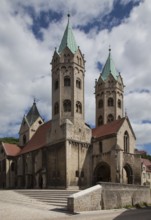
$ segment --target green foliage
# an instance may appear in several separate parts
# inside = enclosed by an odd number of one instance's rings
[[[11,137],[3,137],[5,138],[0,138],[0,142],[10,143],[11,144],[18,144],[19,143],[19,139]]]
[[[133,206],[129,204],[129,205],[124,206],[123,208],[128,209],[134,208],[133,207]]]
[[[141,158],[147,159],[151,161],[151,155],[147,155],[143,154],[142,153]]]

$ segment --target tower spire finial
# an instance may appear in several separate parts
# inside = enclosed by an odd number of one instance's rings
[[[68,24],[70,19],[70,14],[69,11],[67,15],[68,19]]]
[[[109,44],[109,55],[111,52],[111,46]]]
[[[33,105],[34,104],[36,104],[36,98],[34,97]]]

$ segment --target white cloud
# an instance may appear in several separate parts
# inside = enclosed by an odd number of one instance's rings
[[[40,11],[46,11],[50,10],[54,11],[58,13],[62,13],[66,15],[69,11],[73,16],[73,21],[74,25],[81,24],[80,25],[84,24],[88,22],[93,22],[91,21],[99,16],[100,16],[104,15],[108,13],[112,10],[113,6],[113,0],[95,0],[91,1],[89,0],[85,2],[85,0],[71,0],[73,1],[67,0],[61,0],[57,1],[51,0],[44,0],[46,1],[40,0],[30,0],[26,1],[14,0],[12,2],[12,7],[13,7],[18,11],[22,10],[22,7],[26,7],[26,8],[30,7],[34,8],[35,11],[38,17]]]

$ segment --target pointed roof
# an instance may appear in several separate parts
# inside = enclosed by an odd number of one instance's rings
[[[41,117],[37,108],[35,100],[34,101],[34,102],[26,117],[26,119],[28,122],[30,126],[39,118],[37,117]]]
[[[69,21],[70,16],[68,13],[68,21],[67,26],[64,33],[61,43],[59,47],[59,48],[58,52],[61,53],[67,46],[73,54],[78,50],[78,47],[75,40],[73,33],[72,28]]]
[[[110,74],[112,74],[112,75],[115,79],[116,80],[118,79],[116,78],[120,75],[119,74],[116,69],[113,61],[111,55],[111,50],[109,47],[109,54],[106,62],[102,71],[101,76],[104,81],[105,81]]]

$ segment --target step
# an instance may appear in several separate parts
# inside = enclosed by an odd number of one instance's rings
[[[53,205],[57,206],[66,207],[67,205],[67,200],[68,196],[77,192],[79,191],[71,190],[51,190],[41,190],[35,189],[37,190],[16,190],[14,191],[20,195],[23,195],[34,200],[41,202],[48,205]]]

